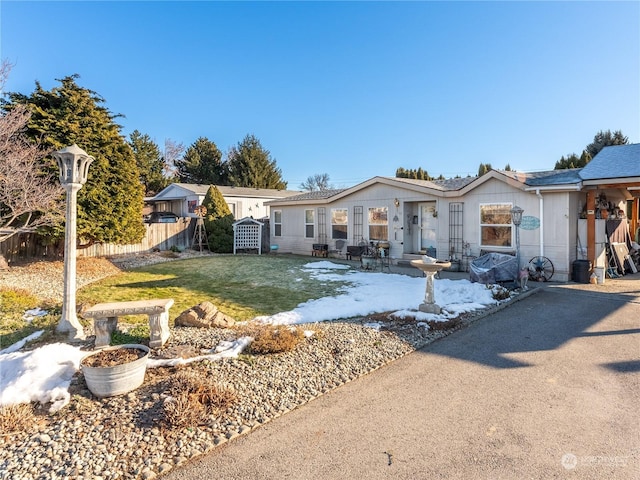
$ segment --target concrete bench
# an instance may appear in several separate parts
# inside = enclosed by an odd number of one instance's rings
[[[174,303],[174,299],[155,299],[147,300],[123,302],[103,303],[97,304],[85,311],[81,316],[93,319],[96,338],[94,347],[99,348],[110,345],[111,333],[115,330],[119,316],[142,314],[148,315],[150,327],[150,348],[157,348],[163,346],[170,336],[169,325],[169,309]]]

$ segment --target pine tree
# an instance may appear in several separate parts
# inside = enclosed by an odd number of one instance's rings
[[[12,104],[23,104],[28,106],[32,114],[26,134],[33,139],[41,139],[48,149],[56,150],[76,144],[96,159],[89,168],[87,184],[78,192],[78,219],[77,230],[78,238],[84,243],[103,242],[121,244],[137,243],[143,238],[145,230],[142,221],[142,212],[144,188],[140,182],[140,175],[132,150],[120,132],[121,127],[115,123],[116,116],[103,106],[106,101],[95,92],[79,86],[76,82],[77,74],[59,80],[61,85],[49,91],[43,89],[37,81],[34,93],[28,96],[11,92],[4,108],[11,109]],[[49,163],[49,171],[58,171],[52,158]],[[52,234],[64,236],[63,230],[57,230]]]
[[[485,163],[487,164],[481,163],[478,170],[478,177],[482,176],[492,170],[492,167],[490,163]]]
[[[132,149],[140,174],[140,180],[145,188],[145,195],[151,196],[157,193],[168,185],[168,180],[164,175],[165,169],[165,164],[158,145],[147,135],[136,130],[130,134],[129,143]]]
[[[186,151],[183,158],[175,160],[176,173],[180,182],[208,185],[227,185],[227,178],[225,166],[222,161],[222,154],[214,142],[210,141],[205,137],[199,137]]]
[[[619,130],[612,133],[609,129],[606,131],[599,131],[594,137],[593,142],[586,146],[585,150],[590,156],[590,158],[594,158],[604,147],[609,146],[624,145],[628,144],[628,137],[624,136],[622,132]]]
[[[588,153],[584,150],[579,158],[575,153],[567,155],[567,157],[563,156],[561,158],[556,164],[554,168],[556,170],[562,169],[566,169],[581,168],[587,165],[591,158]]]
[[[207,234],[210,252],[218,253],[229,253],[233,252],[234,236],[233,228],[234,218],[225,200],[221,193],[214,185],[210,186],[204,199],[202,204],[207,208],[207,213],[204,219],[204,224]]]
[[[238,145],[231,148],[227,157],[227,166],[229,174],[229,180],[231,185],[241,187],[278,189],[282,190],[287,188],[287,183],[282,180],[281,171],[276,165],[276,161],[272,159],[269,151],[263,148],[259,140],[253,135],[247,135]]]
[[[579,168],[585,167],[604,147],[609,146],[624,145],[628,144],[628,137],[624,136],[620,130],[614,132],[608,131],[599,131],[594,137],[593,141],[586,146],[579,158],[575,153],[569,154],[566,159],[563,155],[555,165],[556,170],[560,169]]]
[[[421,166],[417,169],[406,169],[400,166],[396,171],[396,178],[406,178],[422,180],[433,180],[433,176],[432,178],[425,169],[424,171]]]

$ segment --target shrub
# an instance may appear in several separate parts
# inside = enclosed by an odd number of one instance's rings
[[[500,301],[505,300],[510,298],[511,294],[511,292],[506,288],[499,285],[494,285],[489,287],[492,291],[492,298],[497,301]]]
[[[148,344],[150,333],[149,323],[145,323],[143,324],[136,324],[130,328],[126,329],[124,325],[119,326],[119,328],[113,331],[111,335],[111,345],[132,344]]]
[[[27,290],[16,288],[8,288],[4,287],[0,289],[0,315],[7,317],[16,317],[20,318],[26,310],[36,307],[39,303],[38,298]]]
[[[14,432],[18,432],[27,431],[36,424],[36,421],[32,405],[30,404],[19,404],[0,408],[0,434],[6,434]]]
[[[248,349],[249,353],[260,354],[280,353],[292,351],[304,337],[304,331],[299,327],[263,325],[248,334],[254,338],[253,342],[249,345]]]
[[[207,223],[207,231],[209,248],[211,252],[218,253],[232,253],[234,244],[234,234],[233,227],[234,219],[232,215],[228,215],[221,218],[211,221]]]
[[[237,401],[237,396],[234,390],[213,380],[197,372],[184,370],[179,372],[168,380],[168,391],[170,398],[165,401],[163,408],[165,421],[170,425],[183,427],[199,425],[206,423],[209,416],[218,416]]]

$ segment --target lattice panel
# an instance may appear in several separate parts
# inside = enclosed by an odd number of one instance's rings
[[[260,230],[260,225],[237,225],[235,235],[235,244],[236,248],[242,249],[253,248],[259,248],[261,239]]]

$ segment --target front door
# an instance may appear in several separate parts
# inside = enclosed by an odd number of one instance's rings
[[[431,202],[425,202],[420,204],[420,249],[425,250],[429,248],[436,248],[437,219],[435,216],[436,201]]]

